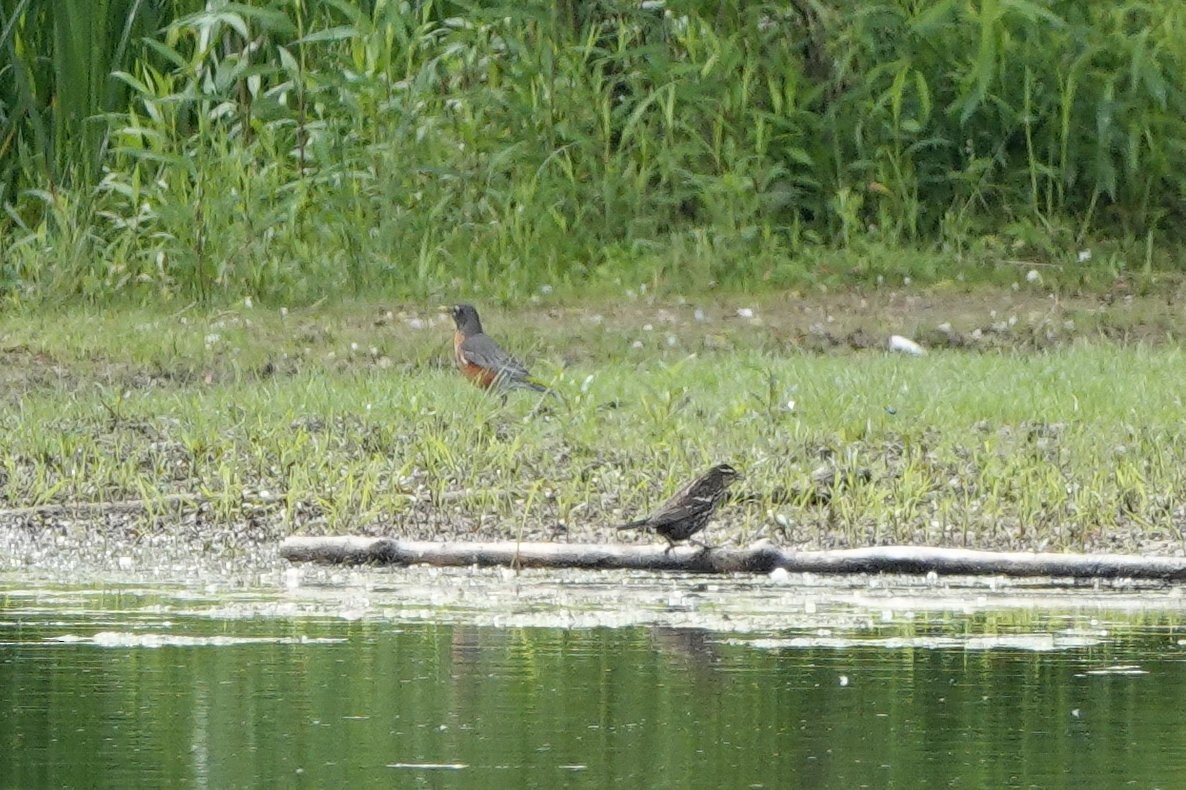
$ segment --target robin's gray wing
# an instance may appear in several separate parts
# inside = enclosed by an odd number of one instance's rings
[[[484,333],[465,338],[460,347],[461,354],[466,361],[494,373],[500,377],[512,380],[526,380],[530,374],[526,367],[500,347]]]

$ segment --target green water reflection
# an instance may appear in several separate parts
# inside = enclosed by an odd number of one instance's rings
[[[110,612],[71,615],[0,609],[0,787],[258,786],[557,787],[1059,787],[1182,787],[1186,776],[1186,668],[1173,615],[1113,628],[1095,645],[1042,652],[1014,648],[817,646],[802,632],[748,637],[669,627],[573,630],[291,619],[152,618],[115,604]],[[924,629],[932,635],[1008,630],[1008,616],[934,619]],[[163,633],[195,640],[178,646],[148,646],[144,636]],[[113,635],[108,646],[91,639],[100,631]]]

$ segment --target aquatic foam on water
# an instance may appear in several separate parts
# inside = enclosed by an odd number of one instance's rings
[[[87,644],[102,647],[126,648],[133,647],[149,648],[211,646],[233,646],[249,644],[338,644],[348,640],[341,638],[272,637],[238,637],[222,635],[212,636],[188,636],[160,633],[139,633],[104,631],[88,636],[69,634],[49,638],[45,641],[67,644]]]
[[[1149,672],[1136,665],[1117,665],[1095,669],[1086,670],[1084,675],[1144,675]]]
[[[1072,637],[1046,634],[985,636],[961,638],[952,636],[891,637],[875,638],[834,636],[828,629],[818,629],[813,637],[739,639],[724,640],[726,644],[742,645],[758,649],[823,648],[846,649],[868,647],[895,649],[907,648],[942,649],[963,648],[967,650],[1018,649],[1041,651],[1063,650],[1098,645],[1104,640],[1082,637]],[[1117,667],[1104,670],[1093,670],[1094,674],[1140,674],[1144,672],[1137,667]]]

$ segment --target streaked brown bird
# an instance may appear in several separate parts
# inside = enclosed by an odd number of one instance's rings
[[[690,540],[693,535],[703,530],[726,495],[728,487],[740,478],[740,473],[729,464],[718,464],[690,483],[673,496],[647,517],[619,526],[618,530],[639,529],[650,529],[666,539],[669,544],[665,553],[671,550],[679,541],[690,541],[707,549],[708,545]]]
[[[480,318],[475,308],[469,304],[459,304],[451,307],[443,307],[442,311],[449,311],[455,323],[454,344],[455,359],[459,369],[468,379],[483,389],[527,389],[547,393],[552,391],[532,378],[527,368],[484,333]]]

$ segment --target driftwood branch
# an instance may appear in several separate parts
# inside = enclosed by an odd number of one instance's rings
[[[768,573],[779,568],[792,572],[835,573],[883,573],[965,575],[1001,575],[1019,577],[1116,578],[1186,580],[1186,557],[1154,557],[1112,554],[1082,554],[995,552],[913,546],[886,546],[843,550],[794,552],[771,547],[708,550],[684,546],[665,552],[663,547],[607,544],[432,542],[346,536],[340,537],[288,537],[280,547],[281,556],[293,562],[305,561],[325,563],[410,565],[420,563],[439,566],[489,566],[676,571],[707,573]]]

